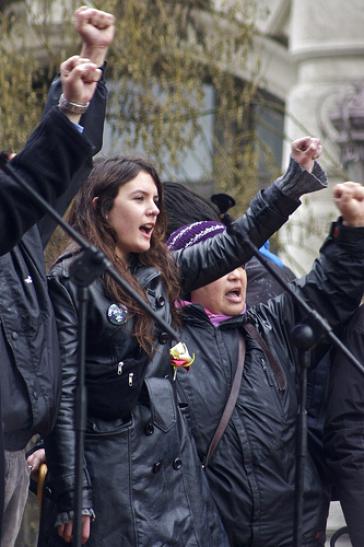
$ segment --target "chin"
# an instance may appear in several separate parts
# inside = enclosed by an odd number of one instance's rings
[[[244,307],[245,306],[234,306],[222,312],[224,315],[235,316],[241,315],[243,311]]]
[[[150,248],[151,247],[150,242],[146,241],[141,241],[143,242],[139,242],[132,246],[132,248],[128,251],[135,254],[137,254],[147,252]]]

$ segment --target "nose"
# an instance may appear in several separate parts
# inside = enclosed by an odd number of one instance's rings
[[[148,210],[148,214],[155,217],[159,215],[160,211],[160,210],[155,202],[153,200],[153,203],[152,201]]]
[[[243,275],[244,271],[244,267],[240,266],[231,271],[228,275],[228,278],[231,279],[241,279]]]

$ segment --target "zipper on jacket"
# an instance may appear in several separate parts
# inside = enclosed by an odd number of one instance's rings
[[[246,323],[243,327],[252,338],[256,340],[267,360],[270,365],[270,370],[266,370],[267,375],[272,372],[279,392],[283,393],[287,387],[287,380],[286,375],[284,370],[280,364],[275,358],[273,354],[270,350],[267,344],[257,328],[253,323]]]
[[[275,385],[273,379],[267,366],[266,366],[264,358],[260,358],[261,365],[266,376],[268,383],[271,387],[275,387]]]
[[[129,382],[129,387],[132,387],[133,385],[133,379],[134,373],[129,373],[128,384]]]
[[[122,374],[124,363],[125,362],[121,361],[117,364],[117,374],[120,375]]]

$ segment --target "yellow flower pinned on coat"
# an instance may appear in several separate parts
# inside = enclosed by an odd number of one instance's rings
[[[189,353],[188,349],[185,343],[180,342],[174,346],[170,350],[170,364],[174,369],[174,373],[173,380],[175,380],[178,367],[179,368],[184,368],[188,371],[190,366],[192,365],[195,359],[195,354],[191,357]]]

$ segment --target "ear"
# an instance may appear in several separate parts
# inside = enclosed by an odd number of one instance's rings
[[[96,206],[96,205],[99,198],[98,196],[97,196],[93,198],[92,201],[92,205],[95,210]],[[108,220],[108,216],[106,213],[105,218],[107,222]]]

